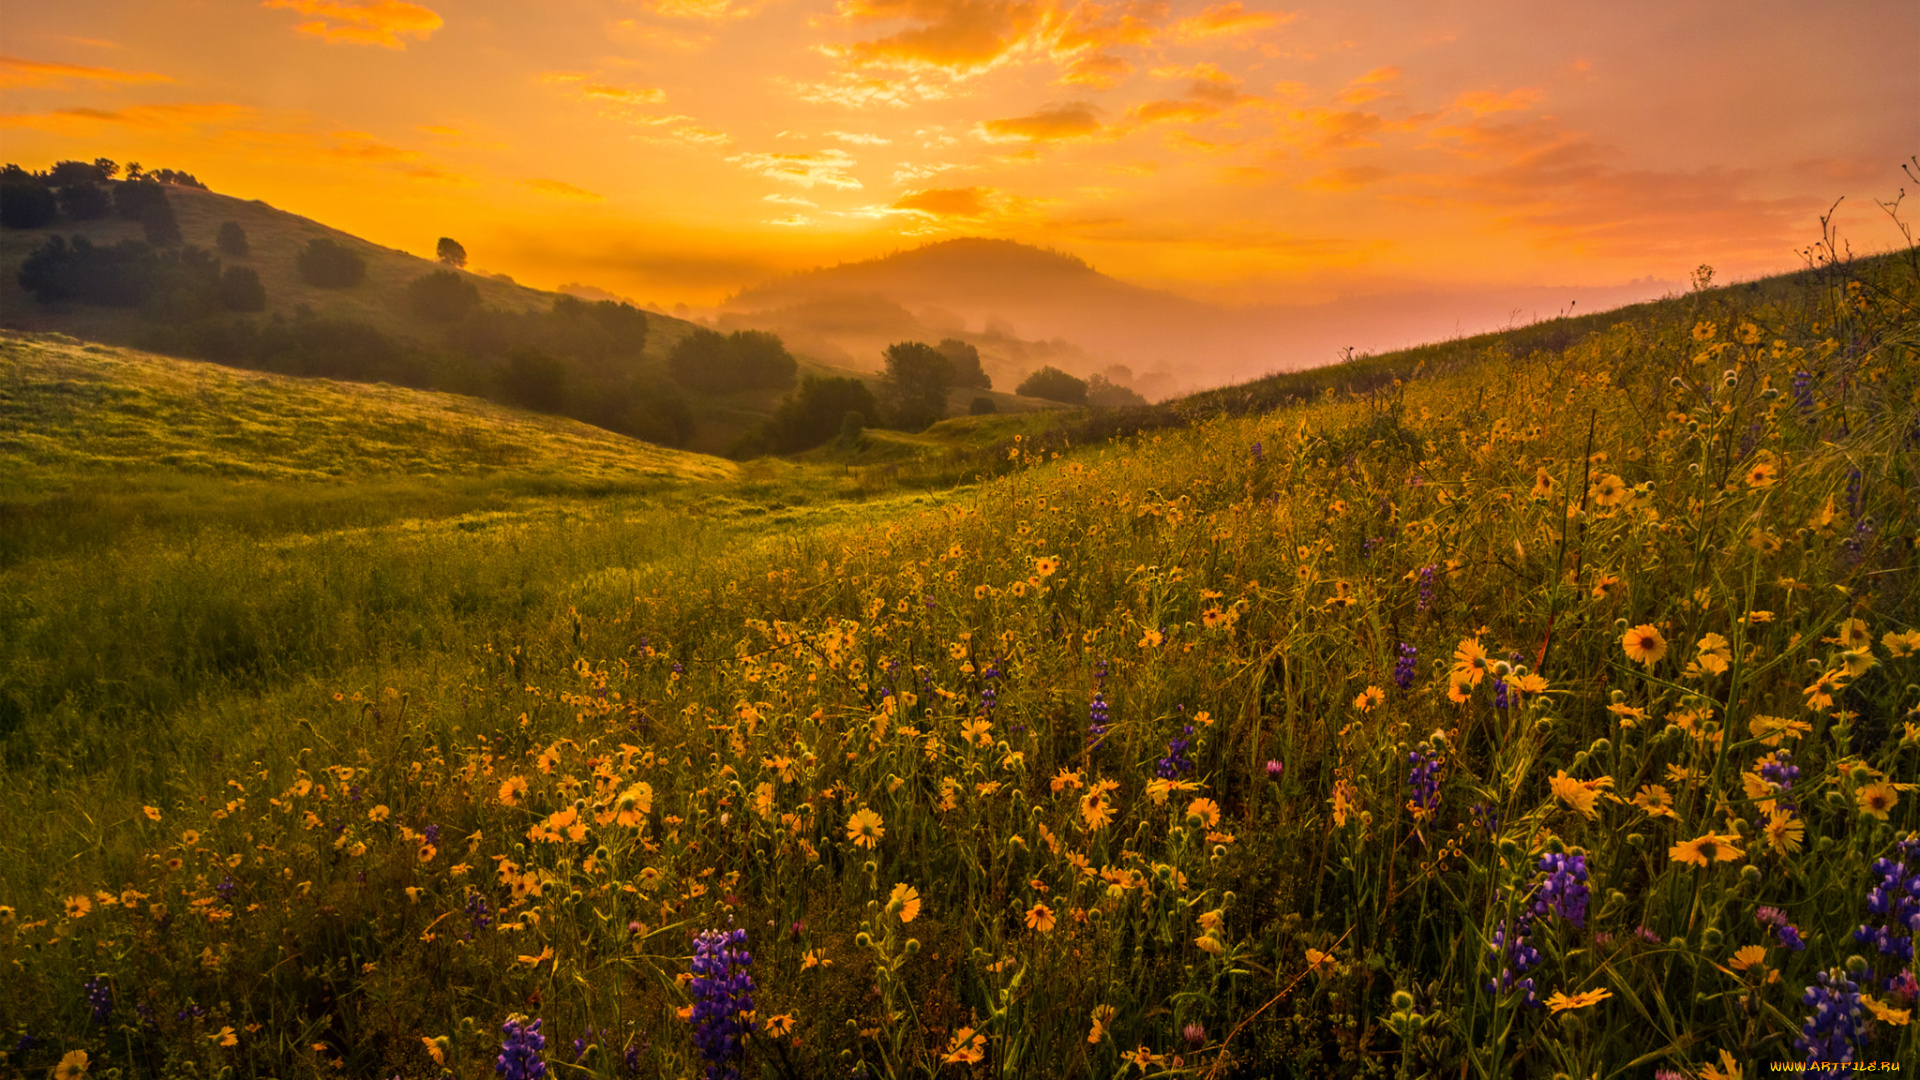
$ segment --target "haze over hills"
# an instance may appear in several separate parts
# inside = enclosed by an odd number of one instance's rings
[[[1502,290],[1412,291],[1391,298],[1376,295],[1317,304],[1226,307],[1114,279],[1074,256],[1005,240],[963,237],[873,259],[786,276],[746,289],[719,306],[721,323],[774,330],[816,355],[847,365],[874,366],[881,348],[906,336],[957,336],[975,345],[997,386],[1047,363],[1083,375],[1104,372],[1154,399],[1255,376],[1331,363],[1348,350],[1366,353],[1476,333],[1568,312],[1598,311],[1656,297],[1677,289],[1677,283],[1645,280],[1604,287],[1516,287]]]

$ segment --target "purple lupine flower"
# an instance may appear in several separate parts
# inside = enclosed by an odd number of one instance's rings
[[[540,1032],[543,1021],[535,1017],[530,1023],[517,1016],[508,1019],[501,1029],[505,1037],[496,1060],[496,1072],[505,1080],[533,1080],[547,1075],[547,1067],[541,1055],[546,1039]]]
[[[1815,974],[1816,984],[1808,987],[1801,1001],[1815,1010],[1804,1023],[1800,1037],[1794,1041],[1795,1051],[1807,1055],[1808,1064],[1819,1063],[1828,1064],[1853,1062],[1859,1047],[1864,1010],[1857,985],[1846,977],[1844,970],[1836,969]]]
[[[979,676],[982,686],[980,693],[980,703],[983,714],[990,718],[997,704],[997,691],[993,681],[1002,678],[1001,661],[997,658],[989,661]]]
[[[1776,928],[1776,935],[1784,947],[1793,952],[1803,951],[1806,946],[1798,928],[1791,924],[1785,924]]]
[[[1439,804],[1439,781],[1438,774],[1442,759],[1428,742],[1422,741],[1408,756],[1410,768],[1407,782],[1413,794],[1408,806],[1420,813],[1428,812]]]
[[[1537,917],[1544,918],[1548,912],[1556,913],[1576,927],[1583,929],[1590,896],[1585,854],[1548,853],[1539,861],[1538,868],[1549,875],[1535,891],[1533,909]]]
[[[1792,375],[1791,390],[1795,404],[1801,413],[1811,413],[1815,406],[1812,387],[1814,380],[1813,374],[1805,370],[1799,370]]]
[[[1784,794],[1789,791],[1800,776],[1800,769],[1792,763],[1791,750],[1783,748],[1762,759],[1758,771],[1761,777],[1773,786],[1776,793]],[[1792,803],[1784,803],[1785,807],[1790,811],[1794,811],[1798,808]]]
[[[692,962],[693,1022],[695,1043],[706,1064],[706,1080],[741,1080],[738,1063],[744,1053],[744,1040],[750,1027],[742,1015],[753,1011],[753,979],[746,969],[753,960],[745,945],[747,936],[744,929],[705,932],[697,938]]]
[[[1155,768],[1156,776],[1163,779],[1172,779],[1191,771],[1194,767],[1194,763],[1186,753],[1192,744],[1193,725],[1189,724],[1184,726],[1182,735],[1169,740],[1167,744],[1167,754],[1158,761]]]
[[[1419,569],[1418,582],[1418,593],[1417,612],[1424,613],[1430,609],[1432,602],[1433,579],[1437,564],[1430,564]]]
[[[104,976],[94,976],[83,985],[90,1009],[92,1023],[103,1025],[109,1022],[114,1006],[114,998],[111,986]]]
[[[1490,836],[1497,834],[1501,826],[1503,815],[1499,809],[1483,802],[1474,804],[1469,810],[1475,827],[1484,831]]]
[[[1251,457],[1254,462],[1259,464],[1263,459],[1263,451],[1261,442],[1256,441],[1251,444],[1250,451]]]
[[[1920,929],[1920,839],[1906,839],[1897,844],[1897,859],[1881,858],[1871,868],[1878,879],[1865,897],[1868,914],[1876,918],[1858,926],[1853,935],[1856,942],[1872,944],[1878,953],[1910,965],[1914,955],[1914,932]]]
[[[1108,673],[1108,661],[1103,658],[1096,662],[1094,671],[1096,687],[1090,707],[1090,722],[1088,732],[1088,743],[1090,747],[1099,744],[1107,733],[1109,718],[1109,708],[1103,691],[1104,681]]]
[[[1485,985],[1489,992],[1500,993],[1515,989],[1524,990],[1523,1004],[1538,1005],[1533,979],[1525,975],[1540,963],[1541,955],[1528,941],[1530,929],[1528,916],[1523,912],[1517,922],[1517,927],[1510,932],[1506,921],[1502,920],[1492,936],[1488,952],[1500,959],[1502,966],[1498,979]]]
[[[1403,691],[1410,689],[1415,679],[1416,669],[1417,647],[1402,642],[1398,648],[1398,653],[1393,676],[1396,687]]]

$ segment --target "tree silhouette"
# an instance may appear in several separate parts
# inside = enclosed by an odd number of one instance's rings
[[[112,209],[111,198],[98,184],[88,181],[72,183],[60,189],[58,193],[61,209],[71,221],[96,220],[108,216]]]
[[[953,386],[963,388],[991,389],[991,379],[982,368],[977,347],[956,338],[945,338],[935,348],[952,362],[954,374]]]
[[[561,361],[533,347],[522,346],[509,350],[506,367],[499,378],[502,395],[508,402],[531,410],[548,413],[558,413],[564,408],[567,396],[566,370]]]
[[[885,352],[885,374],[883,380],[883,394],[893,426],[902,430],[919,431],[945,416],[947,394],[954,377],[953,363],[948,357],[933,347],[920,342],[903,342],[889,346]]]
[[[467,261],[467,254],[463,246],[453,238],[443,237],[438,240],[436,251],[436,258],[441,262],[455,269],[463,268]]]
[[[249,254],[250,246],[244,229],[236,221],[227,221],[220,226],[216,238],[216,245],[223,254],[232,258],[244,258]]]
[[[249,267],[231,266],[226,268],[220,279],[218,293],[221,305],[230,312],[264,312],[266,305],[266,295],[264,287],[256,271]]]
[[[801,380],[798,390],[783,400],[767,423],[765,431],[766,442],[778,453],[792,453],[824,444],[846,429],[850,417],[862,426],[873,423],[879,411],[872,392],[863,381],[853,378],[808,376]]]
[[[302,278],[310,284],[321,288],[343,288],[358,284],[365,276],[365,262],[358,254],[325,238],[312,239],[296,260],[297,268]]]
[[[43,227],[53,221],[59,207],[54,193],[29,174],[21,172],[18,178],[10,173],[4,180],[0,180],[0,225],[10,228],[27,229]]]
[[[1052,366],[1045,366],[1031,375],[1018,386],[1016,393],[1022,396],[1035,397],[1069,404],[1084,405],[1087,401],[1088,383]]]
[[[478,287],[458,272],[451,270],[438,270],[417,278],[407,286],[408,303],[414,312],[424,318],[442,322],[456,322],[463,318],[481,302]]]

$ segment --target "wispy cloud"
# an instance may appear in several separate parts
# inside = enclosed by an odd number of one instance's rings
[[[816,152],[787,154],[748,153],[731,156],[726,160],[768,178],[806,188],[820,186],[844,190],[859,189],[864,185],[847,172],[857,161],[843,150],[831,149]]]
[[[311,19],[296,26],[296,31],[331,43],[368,44],[403,50],[407,44],[401,37],[410,36],[425,40],[445,24],[440,15],[424,6],[399,0],[264,0],[262,7],[292,10]]]
[[[154,73],[126,71],[120,69],[0,56],[0,88],[64,85],[74,81],[129,84],[174,82],[170,77]]]
[[[1297,19],[1297,13],[1262,11],[1248,11],[1240,0],[1207,7],[1199,14],[1179,21],[1173,28],[1173,36],[1180,41],[1190,42],[1225,35],[1241,34],[1287,24]]]
[[[1094,106],[1085,101],[1074,101],[1046,107],[1024,116],[986,120],[976,125],[976,133],[983,139],[998,142],[1021,141],[1038,142],[1082,138],[1096,134],[1100,129]]]
[[[250,114],[253,110],[241,105],[222,103],[185,103],[166,105],[142,105],[116,109],[75,107],[34,114],[0,114],[0,127],[15,127],[54,132],[67,132],[90,125],[109,125],[160,132],[183,132],[204,126],[224,123]]]
[[[912,192],[891,204],[894,209],[936,218],[956,217],[969,219],[982,217],[992,212],[997,190],[990,188],[978,187],[930,189]]]
[[[521,186],[538,193],[558,198],[595,202],[604,201],[605,195],[564,182],[542,178],[533,178],[521,181]]]

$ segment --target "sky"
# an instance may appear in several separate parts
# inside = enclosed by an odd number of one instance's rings
[[[1301,303],[1407,291],[1684,280],[1702,262],[1730,281],[1796,267],[1836,198],[1843,235],[1861,251],[1888,248],[1898,236],[1877,204],[1917,185],[1899,167],[1920,149],[1920,5],[1908,0],[1615,0],[1602,4],[1437,0],[1118,0],[72,0],[8,4],[0,15],[0,156],[31,168],[102,156],[192,172],[216,191],[265,201],[377,242],[430,257],[440,235],[461,240],[476,266],[545,288],[580,281],[649,303],[705,305],[767,277],[963,236],[1004,237],[1068,252],[1126,280],[1225,303]]]

